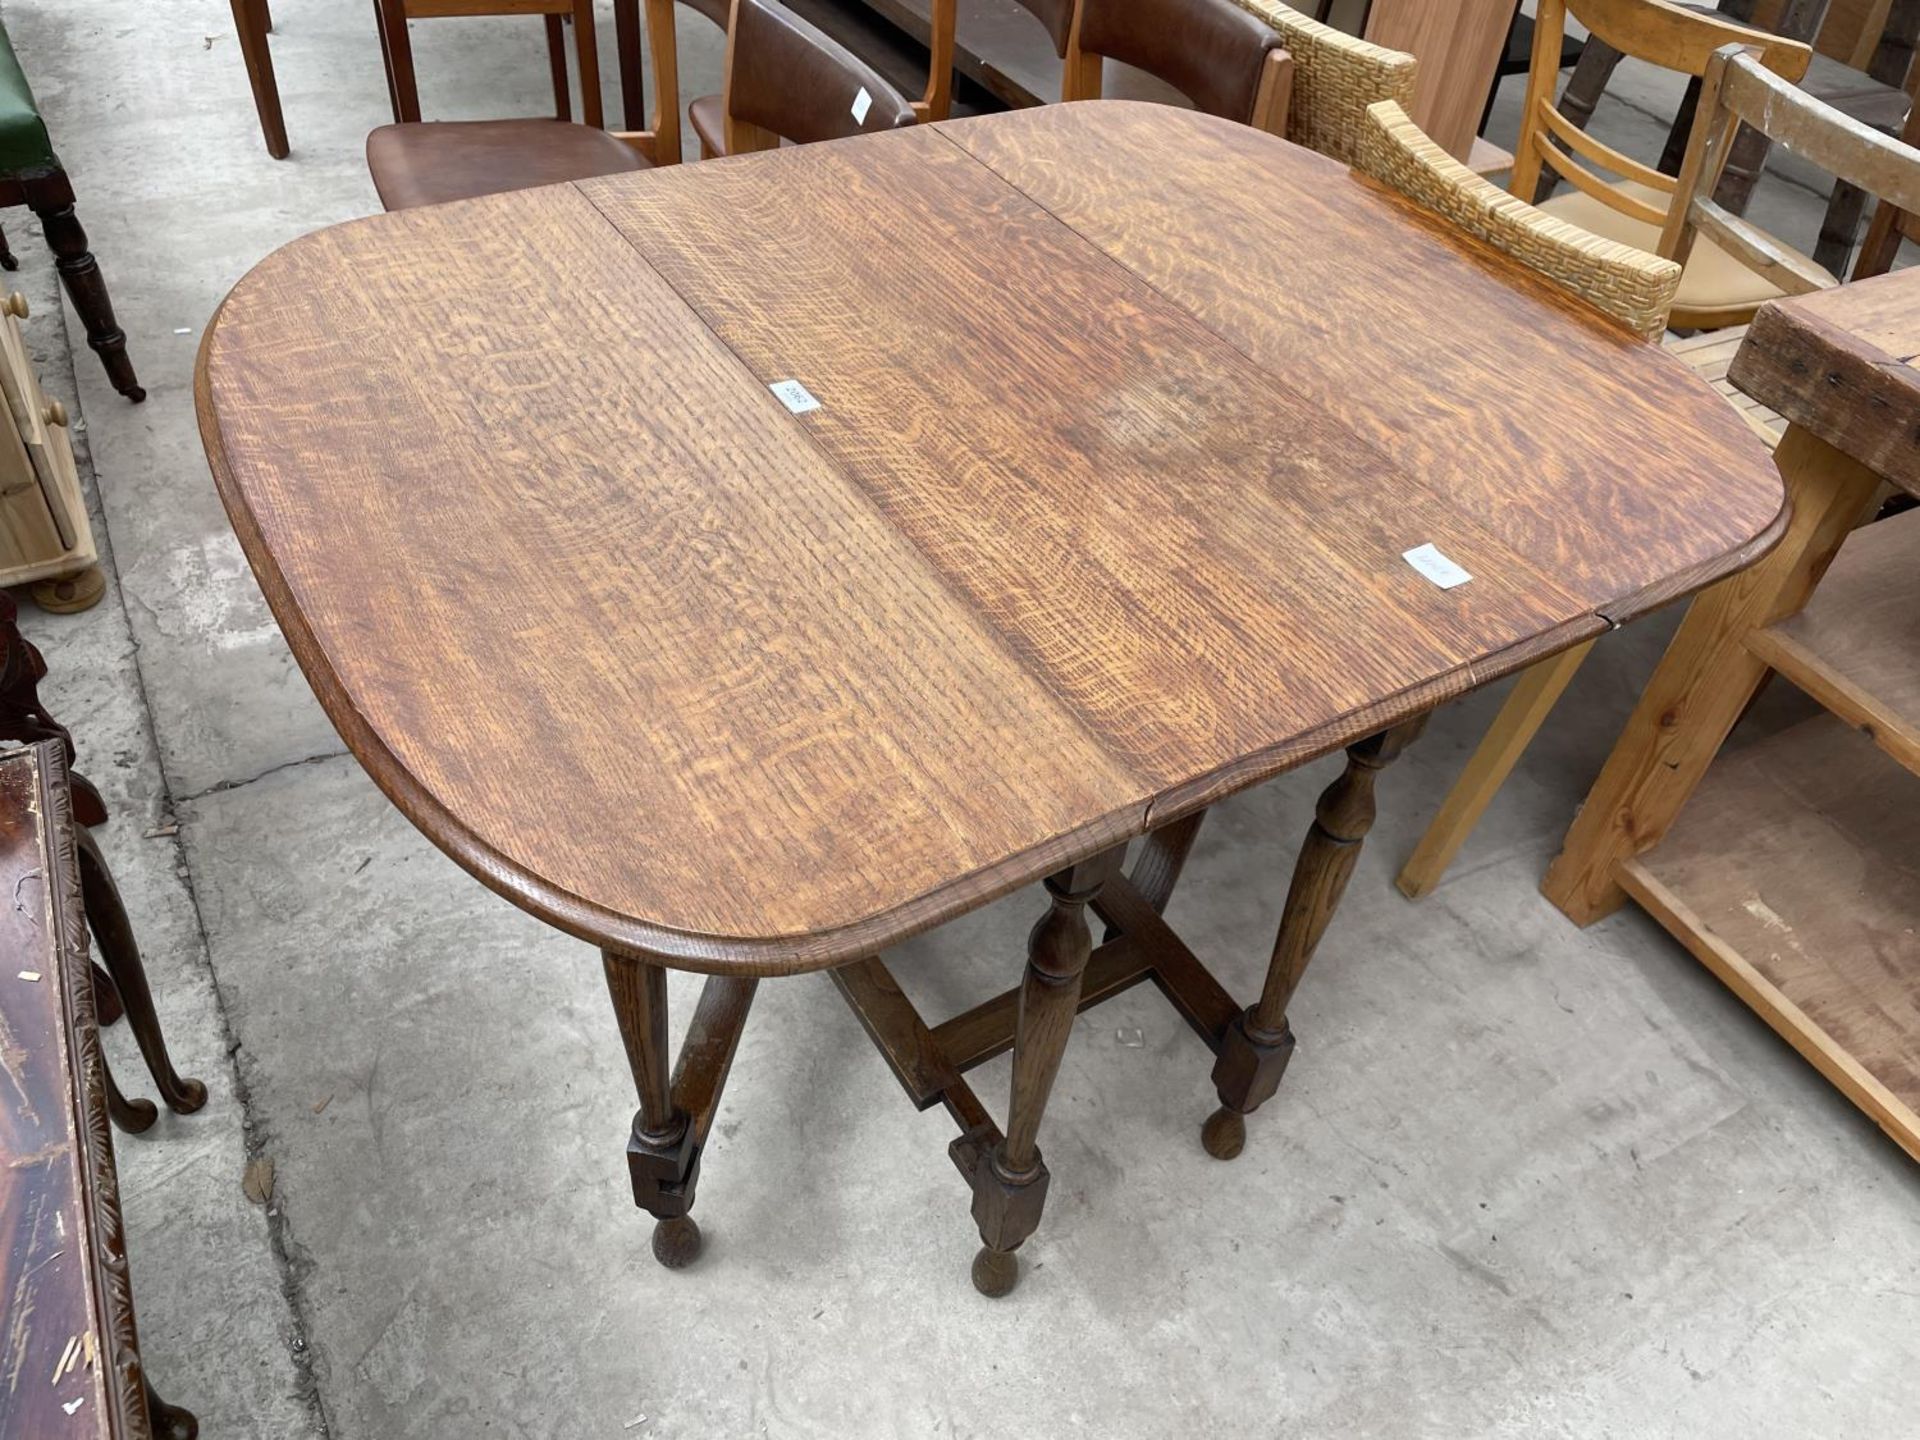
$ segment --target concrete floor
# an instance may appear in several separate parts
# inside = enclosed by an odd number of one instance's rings
[[[359,147],[386,104],[366,4],[279,0],[274,46],[295,154],[278,164],[262,152],[225,5],[216,0],[4,0],[4,17],[67,163],[151,399],[135,408],[112,394],[91,354],[67,366],[49,261],[19,211],[9,216],[52,393],[79,400],[116,584],[85,616],[26,618],[54,669],[46,692],[117,811],[104,839],[142,931],[176,1056],[213,1091],[208,1109],[117,1140],[145,1351],[154,1376],[214,1437],[1251,1436],[1905,1436],[1920,1402],[1912,1339],[1920,1320],[1920,1172],[1740,1004],[1636,912],[1578,932],[1536,895],[1537,877],[1672,623],[1660,618],[1602,644],[1442,890],[1416,908],[1388,881],[1501,697],[1485,693],[1448,710],[1382,787],[1383,818],[1294,1014],[1302,1051],[1236,1164],[1200,1152],[1209,1059],[1153,991],[1136,991],[1079,1022],[1043,1136],[1055,1188],[1018,1294],[993,1305],[966,1282],[975,1240],[940,1114],[915,1115],[822,977],[764,986],[703,1171],[704,1260],[679,1275],[653,1265],[620,1154],[633,1100],[593,954],[490,897],[417,836],[340,750],[266,612],[215,498],[198,445],[189,382],[200,331],[226,289],[263,254],[302,232],[376,208]],[[1323,763],[1236,800],[1213,819],[1171,917],[1239,993],[1252,994]],[[429,21],[415,39],[430,114],[539,113],[545,84],[536,25]],[[926,1010],[944,1015],[1010,982],[1036,899],[1024,894],[904,948],[896,967]],[[1658,145],[1663,87],[1625,75],[1602,124],[1644,154]],[[1810,191],[1769,179],[1755,213],[1810,245],[1820,207]],[[242,1195],[250,1156],[275,1162],[269,1207]],[[689,94],[713,84],[717,47],[689,46]],[[126,1034],[107,1045],[130,1089],[143,1079]],[[1519,84],[1509,84],[1494,134],[1510,133]],[[982,1095],[1004,1095],[1003,1061],[982,1073]]]

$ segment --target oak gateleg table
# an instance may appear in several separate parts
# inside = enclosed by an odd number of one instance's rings
[[[627,1158],[663,1264],[691,1260],[700,1236],[688,1215],[709,1127],[759,979],[827,969],[917,1106],[945,1105],[982,1239],[973,1279],[989,1295],[1011,1289],[1048,1185],[1037,1132],[1076,1011],[1150,978],[1217,1055],[1206,1149],[1230,1159],[1292,1053],[1286,1005],[1337,903],[1373,814],[1372,784],[1434,706],[1723,576],[1763,554],[1783,525],[1781,481],[1740,417],[1682,367],[1518,267],[1329,160],[1251,129],[1164,107],[1093,101],[378,216],[310,234],[267,258],[232,290],[204,339],[195,387],[204,443],[232,522],[296,657],[353,754],[417,827],[492,890],[600,950],[639,1097]],[[1208,804],[1341,746],[1348,754],[1299,855],[1263,995],[1243,1009],[1160,918]],[[917,1015],[879,957],[888,946],[1041,878],[1049,891],[1018,988],[934,1027]],[[664,966],[710,975],[670,1078]],[[1004,1132],[967,1084],[967,1069],[1011,1048],[1013,1082]],[[1402,556],[1429,544],[1472,579],[1445,587]]]

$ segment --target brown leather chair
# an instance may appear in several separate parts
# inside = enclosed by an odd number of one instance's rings
[[[1064,61],[1062,99],[1069,101],[1100,97],[1104,58],[1111,58],[1149,73],[1181,92],[1200,111],[1248,124],[1277,135],[1285,135],[1293,68],[1279,30],[1233,0],[1078,0],[1063,42],[1056,25],[1049,26]]]
[[[917,121],[913,105],[866,63],[775,0],[731,0],[721,113],[721,153],[734,154],[775,148],[784,140],[804,144],[911,126]]]
[[[549,0],[550,5],[571,5],[579,57],[584,125],[565,119],[528,118],[422,123],[407,31],[407,0],[378,0],[382,45],[395,112],[403,121],[375,129],[367,138],[367,163],[384,208],[393,210],[645,168],[650,163],[642,135],[623,139],[602,129],[592,0]],[[556,68],[556,107],[560,102],[564,60]],[[547,14],[553,28],[558,29],[558,16]]]
[[[949,114],[957,0],[932,0],[929,17],[931,35],[928,85],[922,99],[910,102],[916,120],[945,120]],[[688,118],[701,143],[702,159],[735,153],[726,138],[726,106],[723,96],[708,95],[695,99],[688,108]],[[695,9],[729,32],[729,71],[731,75],[732,35],[729,0],[685,0]],[[775,5],[797,25],[804,26],[816,43],[853,56],[820,31]],[[786,84],[791,103],[805,103],[806,82],[795,77]]]

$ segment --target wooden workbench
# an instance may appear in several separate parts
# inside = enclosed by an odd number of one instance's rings
[[[1546,894],[1582,924],[1632,898],[1641,904],[1917,1159],[1920,1155],[1920,509],[1853,529],[1883,480],[1920,497],[1920,273],[1909,271],[1765,307],[1728,370],[1731,383],[1790,423],[1776,456],[1797,513],[1778,550],[1758,567],[1699,596],[1627,725],[1547,878]],[[1818,701],[1826,713],[1715,760],[1725,738],[1770,670]]]

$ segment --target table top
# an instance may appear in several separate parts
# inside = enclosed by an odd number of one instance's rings
[[[782,973],[850,960],[1579,640],[1746,564],[1777,537],[1784,493],[1767,456],[1732,409],[1669,357],[1347,169],[1248,128],[1169,108],[1094,101],[373,217],[296,240],[239,282],[206,333],[196,383],[203,439],[232,522],[295,653],[343,737],[389,796],[439,845],[497,891],[581,938],[699,969]],[[1474,577],[1442,590],[1401,557],[1429,543]],[[792,414],[768,387],[798,379],[819,408]]]
[[[0,1440],[74,1440],[80,1436],[149,1437],[152,1432],[133,1357],[135,1333],[87,954],[66,775],[59,741],[0,754],[0,884],[13,901],[0,909],[0,1248]]]
[[[1756,316],[1728,372],[1731,380],[1743,391],[1914,495],[1920,495],[1920,326],[1920,272],[1908,270],[1765,305]]]

